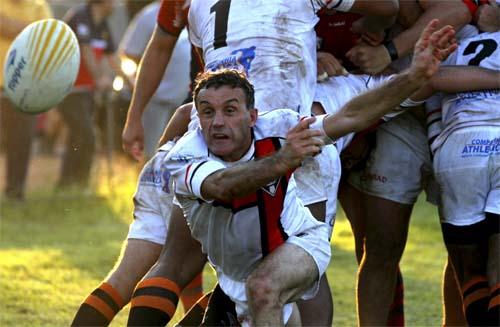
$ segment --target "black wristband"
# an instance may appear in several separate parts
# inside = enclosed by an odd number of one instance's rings
[[[399,58],[398,55],[397,50],[392,40],[390,40],[383,43],[384,46],[388,52],[389,55],[391,59],[391,61],[394,61],[398,59]]]

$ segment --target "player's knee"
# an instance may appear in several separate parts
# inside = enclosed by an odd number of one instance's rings
[[[365,247],[365,261],[375,264],[382,265],[387,268],[394,267],[398,265],[405,246],[404,242],[396,241],[391,242],[382,242],[373,244]]]
[[[255,273],[250,275],[247,279],[245,284],[246,288],[246,291],[249,302],[250,305],[255,308],[267,308],[279,305],[278,303],[279,299],[279,289],[276,282],[274,281],[267,275],[259,273]]]

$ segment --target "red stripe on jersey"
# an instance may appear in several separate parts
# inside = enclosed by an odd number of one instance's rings
[[[189,7],[184,8],[186,0],[163,0],[160,7],[157,19],[157,24],[165,31],[170,34],[174,36],[178,36],[186,25],[187,24]]]
[[[288,181],[292,173],[291,171],[279,179],[273,184],[266,186],[274,188],[271,192],[266,192],[262,188],[257,191],[258,207],[259,211],[261,234],[261,245],[264,256],[271,252],[285,242],[288,237],[283,228],[280,220],[288,185]],[[268,138],[255,142],[255,156],[257,159],[271,155],[277,151],[281,146],[279,138]]]
[[[186,171],[184,181],[185,184],[187,189],[191,192],[192,192],[192,190],[189,184],[188,179],[189,173],[192,166],[192,164],[190,164],[186,169]]]
[[[467,7],[472,16],[473,17],[474,17],[477,10],[480,5],[486,4],[489,2],[486,0],[463,0],[463,2]]]
[[[242,198],[238,198],[233,200],[231,204],[231,208],[233,212],[234,213],[247,208],[252,207],[257,205],[257,197],[256,193],[254,193]]]

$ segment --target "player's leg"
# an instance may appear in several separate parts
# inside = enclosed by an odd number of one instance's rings
[[[301,322],[306,326],[331,326],[333,319],[333,300],[329,284],[326,275],[323,275],[320,282],[318,292],[312,299],[304,300],[298,300],[297,303]],[[315,218],[321,221],[325,221],[326,202],[319,202],[307,206]]]
[[[166,325],[173,315],[178,303],[180,291],[184,288],[201,272],[206,261],[206,256],[202,253],[200,244],[192,238],[185,219],[179,207],[173,206],[165,244],[157,262],[137,286],[131,300],[131,308],[128,321],[128,326],[149,326]]]
[[[452,133],[438,150],[434,159],[435,174],[442,190],[442,227],[444,240],[446,245],[461,288],[466,319],[469,325],[488,325],[488,310],[491,288],[495,282],[493,277],[488,271],[494,262],[490,260],[489,241],[496,231],[490,225],[489,215],[484,212],[500,212],[498,173],[498,159],[500,154],[483,155],[487,149],[480,145],[476,146],[467,146],[476,142],[486,142],[499,136],[497,128],[483,126],[475,128],[463,128]]]
[[[458,282],[452,265],[449,258],[448,258],[445,265],[442,284],[443,286],[442,292],[443,304],[443,326],[466,326],[467,324],[463,310],[462,296]]]
[[[255,326],[284,326],[282,311],[284,305],[289,302],[298,300],[303,293],[312,287],[314,282],[319,278],[319,273],[318,268],[313,258],[305,251],[301,248],[293,244],[285,243],[269,254],[249,276],[246,281],[248,304],[251,317]]]
[[[367,216],[366,225],[365,249],[358,273],[358,312],[360,325],[383,325],[387,323],[390,306],[394,298],[394,292],[397,279],[398,265],[406,243],[409,222],[412,206],[364,194],[366,208],[370,208],[371,213]]]
[[[72,326],[107,326],[123,306],[127,304],[137,283],[158,259],[162,246],[156,243],[144,240],[136,239],[128,239],[124,244],[120,258],[108,277],[87,297],[78,310],[72,322]]]
[[[2,137],[4,137],[6,149],[6,168],[5,177],[6,179],[5,192],[6,197],[18,200],[22,200],[24,196],[27,172],[28,171],[32,140],[34,136],[35,118],[33,115],[22,113],[16,110],[10,100],[5,96],[1,94],[1,123]]]
[[[91,92],[69,94],[59,107],[60,112],[67,127],[69,132],[62,164],[60,178],[58,182],[58,187],[73,186],[87,186],[89,181],[90,173],[95,147],[94,122],[93,120],[94,102]]]
[[[499,228],[500,222],[500,214],[491,214],[486,214],[489,225],[494,232],[489,239],[489,244],[488,261],[487,272],[490,288],[490,295],[488,309],[489,325],[494,326],[500,326],[500,232]]]
[[[286,303],[295,302],[300,299],[310,299],[315,296],[320,284],[320,277],[325,273],[330,257],[329,229],[327,225],[323,224],[309,228],[296,236],[290,236],[287,241],[265,257],[249,276],[246,281],[246,292],[250,316],[254,325],[282,326],[284,323],[283,308]]]

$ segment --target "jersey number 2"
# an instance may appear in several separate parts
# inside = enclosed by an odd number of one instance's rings
[[[475,53],[479,45],[483,45],[481,49],[473,58],[469,60],[468,65],[479,66],[482,60],[490,56],[497,49],[498,45],[493,39],[485,39],[483,40],[474,41],[468,44],[463,53],[463,55],[467,55]]]
[[[227,41],[228,18],[231,0],[218,0],[210,9],[210,13],[215,12],[215,21],[214,40],[213,44],[215,50],[216,49],[227,46],[226,39]]]

